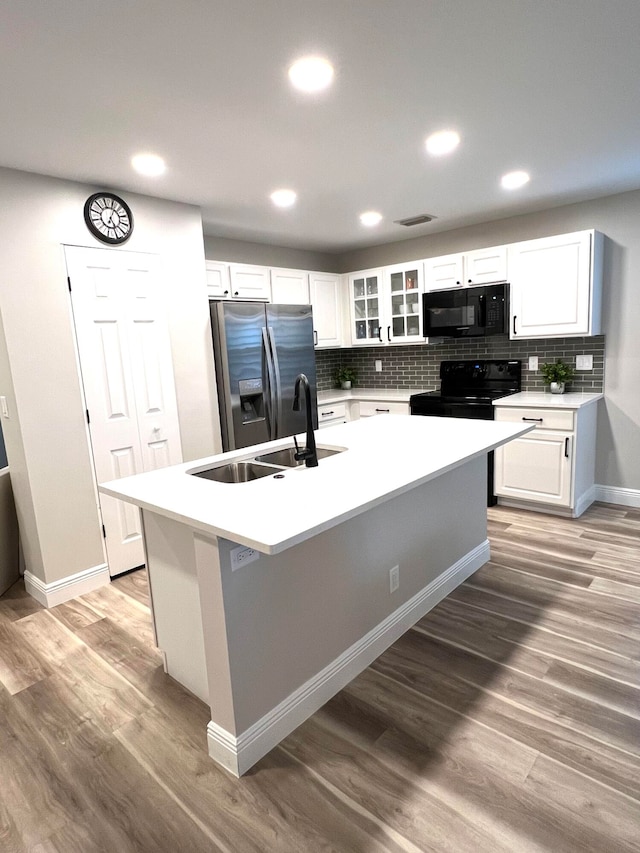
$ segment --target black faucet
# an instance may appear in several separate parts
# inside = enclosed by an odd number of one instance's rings
[[[305,374],[301,373],[296,377],[294,391],[293,411],[300,411],[300,386],[304,387],[305,397],[306,435],[306,447],[301,450],[298,445],[297,439],[294,435],[294,442],[296,450],[294,456],[297,461],[304,460],[306,467],[318,467],[318,461],[313,424],[312,403],[309,382]]]

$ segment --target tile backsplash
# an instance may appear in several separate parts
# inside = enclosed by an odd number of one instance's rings
[[[505,335],[495,337],[448,341],[437,344],[322,350],[316,352],[318,390],[329,390],[336,387],[332,374],[339,365],[348,365],[358,369],[358,386],[376,388],[420,388],[429,389],[439,387],[439,363],[446,359],[522,359],[522,386],[525,391],[538,391],[546,389],[540,371],[529,371],[528,366],[529,356],[537,356],[540,364],[561,358],[574,367],[576,355],[593,354],[593,370],[579,371],[567,390],[583,392],[601,392],[604,386],[604,359],[605,341],[604,336],[525,340],[512,341]],[[375,360],[382,361],[382,372],[375,372]]]

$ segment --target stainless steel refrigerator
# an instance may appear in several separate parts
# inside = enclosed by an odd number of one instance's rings
[[[223,445],[224,451],[250,446],[258,443],[304,432],[306,427],[304,405],[298,413],[293,411],[294,384],[298,374],[304,373],[309,380],[315,429],[317,425],[317,394],[312,311],[310,305],[288,305],[242,302],[210,301],[210,310]]]

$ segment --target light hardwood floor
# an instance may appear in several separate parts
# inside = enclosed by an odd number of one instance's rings
[[[146,851],[296,851],[447,851],[481,853],[544,851],[616,853],[640,849],[640,510],[594,504],[578,521],[498,508],[488,510],[492,560],[423,619],[375,663],[238,781],[217,767],[206,754],[207,708],[165,676],[152,641],[144,571],[125,576],[108,587],[51,610],[42,609],[18,584],[0,599],[0,852],[75,853]]]

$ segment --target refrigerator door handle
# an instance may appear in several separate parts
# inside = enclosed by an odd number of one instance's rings
[[[265,412],[270,440],[276,439],[277,429],[274,395],[275,380],[273,360],[267,328],[263,327],[262,331],[263,345],[263,360],[266,370],[264,373],[266,379],[264,393]]]
[[[274,439],[279,437],[280,424],[283,422],[282,413],[282,404],[281,377],[276,343],[275,341],[274,332],[272,327],[268,327],[268,334],[271,347],[271,351],[273,367],[275,378],[275,384],[273,387],[274,394],[272,398],[276,412],[275,419],[275,432]]]

